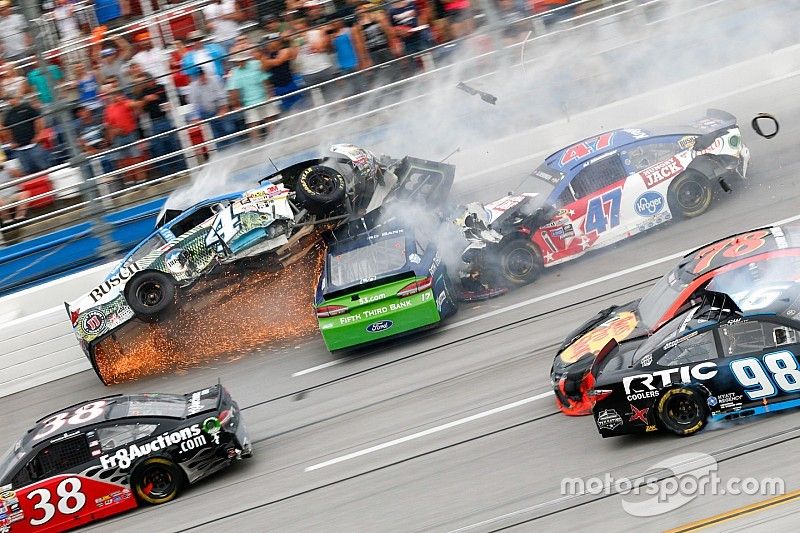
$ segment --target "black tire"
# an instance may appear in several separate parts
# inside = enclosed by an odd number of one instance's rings
[[[659,423],[664,429],[680,436],[688,436],[698,432],[705,427],[708,419],[708,414],[707,400],[702,393],[693,388],[687,387],[677,387],[666,390],[659,399],[657,405],[657,415]]]
[[[701,173],[690,168],[677,177],[670,186],[668,192],[668,203],[673,216],[680,218],[691,218],[699,216],[707,211],[713,201],[713,191],[709,179]]]
[[[153,457],[145,460],[135,467],[130,477],[131,489],[138,501],[144,504],[155,505],[166,503],[174,499],[183,489],[187,483],[185,475],[181,469],[168,458],[160,457]]]
[[[543,258],[538,246],[529,239],[524,237],[515,237],[500,244],[499,249],[490,255],[491,268],[496,274],[499,282],[504,285],[512,287],[518,287],[534,282],[539,276],[543,268]]]
[[[312,213],[318,215],[326,215],[342,207],[344,202],[345,194],[345,181],[343,176],[335,170],[329,167],[321,165],[314,165],[306,169],[299,175],[295,189],[298,204]]]
[[[171,306],[174,300],[176,289],[173,279],[168,275],[159,271],[146,271],[135,276],[128,284],[126,288],[126,298],[130,307],[138,317],[150,319],[157,317]]]

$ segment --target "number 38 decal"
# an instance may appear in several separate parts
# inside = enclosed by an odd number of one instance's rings
[[[70,515],[76,513],[82,509],[86,502],[86,497],[81,491],[81,480],[76,477],[70,477],[62,480],[57,486],[56,491],[57,501],[55,505],[51,503],[52,495],[50,490],[46,488],[42,488],[36,489],[27,494],[27,499],[32,500],[36,500],[33,507],[34,511],[41,511],[42,515],[39,517],[32,517],[30,521],[30,526],[39,526],[47,523],[56,515],[56,511],[63,515]]]
[[[97,401],[82,406],[71,412],[63,412],[53,416],[44,421],[44,425],[41,430],[37,433],[33,440],[41,439],[55,433],[65,425],[82,425],[103,415],[105,411],[106,401]]]

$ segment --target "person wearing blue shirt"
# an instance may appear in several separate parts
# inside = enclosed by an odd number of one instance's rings
[[[195,30],[188,35],[187,39],[189,46],[189,50],[184,56],[181,63],[182,68],[185,73],[194,79],[198,77],[201,68],[209,75],[215,75],[221,78],[224,76],[224,65],[223,60],[225,56],[225,51],[221,46],[215,43],[202,43],[202,35],[199,31]]]

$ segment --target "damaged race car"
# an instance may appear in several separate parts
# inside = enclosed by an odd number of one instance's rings
[[[225,388],[218,384],[186,395],[162,394],[115,395],[76,404],[44,417],[18,441],[0,461],[0,530],[13,532],[65,531],[145,505],[161,504],[171,501],[186,487],[252,454],[252,447],[237,404]]]
[[[458,308],[458,294],[444,262],[430,225],[400,221],[393,217],[381,221],[382,209],[372,216],[353,222],[334,231],[327,239],[327,253],[317,286],[315,307],[321,334],[328,349],[334,351],[372,343],[437,325],[444,319],[455,314]],[[432,167],[430,172],[440,172],[453,169]]]
[[[601,351],[590,370],[597,377],[590,393],[595,400],[593,412],[598,431],[604,437],[664,430],[682,436],[696,434],[711,420],[733,420],[797,407],[800,403],[800,322],[796,319],[800,306],[800,283],[757,284],[734,295],[708,292],[701,304],[679,314],[635,350],[622,350],[613,339]]]
[[[545,268],[577,258],[590,250],[610,245],[674,219],[696,217],[708,210],[717,190],[730,191],[735,181],[745,178],[750,157],[748,148],[744,145],[734,116],[719,110],[708,110],[707,116],[684,127],[662,132],[639,129],[619,129],[597,135],[560,150],[549,156],[520,188],[532,192],[510,195],[487,205],[469,204],[459,220],[469,243],[463,258],[469,265],[471,290],[497,286],[515,287],[533,282]]]
[[[633,349],[659,330],[666,323],[703,299],[708,290],[734,294],[746,287],[765,281],[788,282],[800,279],[800,228],[797,224],[758,229],[733,235],[709,244],[684,256],[677,265],[655,283],[643,298],[618,306],[612,306],[601,311],[568,335],[557,351],[551,370],[551,378],[557,405],[564,414],[575,416],[590,414],[595,400],[591,393],[595,377],[591,370],[599,353],[613,338],[623,349]]]
[[[407,157],[400,160],[384,157],[380,159],[367,150],[351,145],[333,145],[326,157],[299,162],[261,180],[262,187],[204,201],[182,211],[165,209],[159,218],[156,230],[128,254],[103,282],[77,301],[65,305],[76,335],[98,376],[104,380],[95,357],[97,345],[131,321],[155,322],[170,312],[184,293],[200,280],[224,273],[232,265],[239,267],[246,262],[255,262],[258,268],[277,270],[295,261],[319,241],[320,229],[330,229],[349,220],[356,219],[387,203],[398,201],[440,203],[448,195],[452,182],[452,166]],[[448,180],[442,172],[430,173],[431,164],[450,168]]]

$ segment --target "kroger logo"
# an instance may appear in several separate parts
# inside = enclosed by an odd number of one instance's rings
[[[638,197],[635,203],[634,207],[637,214],[643,217],[647,217],[654,216],[662,210],[664,206],[664,199],[663,195],[655,191],[647,191]]]
[[[371,324],[367,326],[366,330],[371,333],[375,333],[387,330],[393,326],[393,322],[390,320],[382,320]]]

